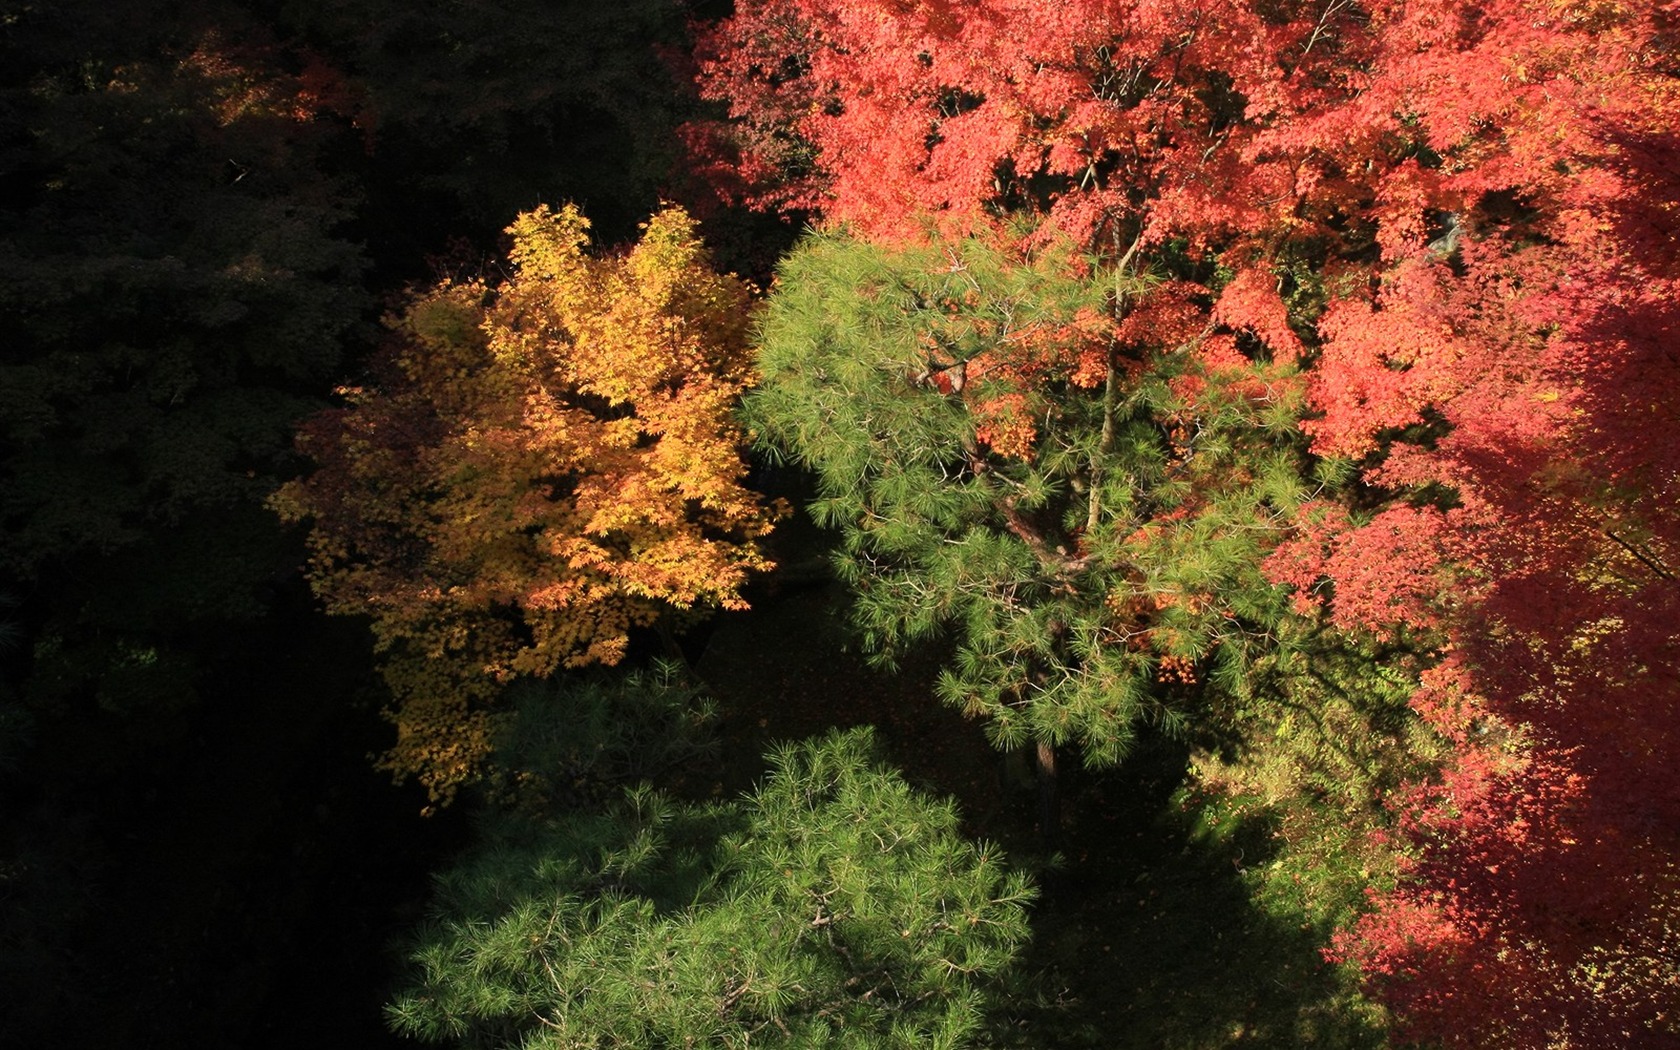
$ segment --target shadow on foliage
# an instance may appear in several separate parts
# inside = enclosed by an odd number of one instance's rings
[[[1263,808],[1203,809],[1183,791],[1188,757],[1180,747],[1156,740],[1145,745],[1118,770],[1073,774],[1065,820],[1069,850],[1055,887],[1037,915],[1028,968],[1036,969],[1041,1001],[1018,1021],[1019,1045],[1132,1047],[1165,1050],[1222,1047],[1305,1047],[1372,1048],[1386,1045],[1385,1035],[1347,978],[1319,955],[1331,932],[1302,917],[1266,912],[1255,902],[1255,874],[1278,859],[1281,840],[1275,816]]]

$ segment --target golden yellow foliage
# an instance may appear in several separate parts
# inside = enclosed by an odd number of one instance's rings
[[[333,613],[370,615],[393,695],[399,741],[384,763],[399,775],[415,774],[441,799],[473,776],[488,740],[485,704],[509,678],[622,659],[632,631],[677,610],[742,607],[740,592],[749,572],[769,568],[757,544],[779,513],[746,487],[733,405],[751,378],[749,286],[711,271],[691,218],[673,207],[650,219],[638,244],[619,256],[590,255],[587,219],[572,206],[526,212],[510,227],[512,275],[501,283],[447,281],[416,296],[393,325],[396,346],[374,388],[347,390],[348,407],[316,417],[300,432],[299,445],[320,464],[317,472],[282,489],[274,505],[289,520],[311,520],[311,582]]]

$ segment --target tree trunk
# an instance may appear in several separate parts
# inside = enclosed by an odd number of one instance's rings
[[[697,672],[667,621],[663,617],[655,622],[654,626],[667,658],[681,667],[686,677],[694,682],[699,680]]]
[[[1056,849],[1060,825],[1060,809],[1055,751],[1053,745],[1042,740],[1036,743],[1036,771],[1038,802],[1038,822],[1042,846],[1047,853]]]

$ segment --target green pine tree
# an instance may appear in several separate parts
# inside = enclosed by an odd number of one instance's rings
[[[1202,354],[1205,332],[1181,337],[1119,324],[1141,303],[1171,296],[1161,280],[1050,248],[1022,251],[982,237],[885,248],[832,232],[812,235],[784,261],[759,332],[762,387],[749,396],[745,415],[761,446],[812,469],[821,488],[810,512],[841,535],[838,568],[856,591],[855,620],[870,648],[886,661],[920,639],[946,638],[955,648],[939,685],[944,699],[986,719],[995,741],[1006,748],[1077,743],[1091,762],[1118,760],[1144,723],[1180,729],[1271,688],[1283,655],[1307,640],[1307,625],[1260,569],[1314,483],[1298,425],[1304,403],[1297,365],[1254,353]]]
[[[544,1048],[811,1047],[954,1048],[973,1044],[997,981],[1027,937],[1026,908],[1033,892],[993,848],[964,841],[951,803],[925,797],[877,762],[868,729],[783,748],[772,756],[772,772],[752,797],[726,805],[679,804],[644,787],[630,790],[616,808],[546,820],[509,813],[492,822],[484,842],[439,879],[435,915],[412,949],[416,982],[387,1008],[392,1027],[403,1034],[468,1046]]]

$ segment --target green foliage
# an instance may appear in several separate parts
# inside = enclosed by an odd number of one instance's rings
[[[1231,1050],[1238,1047],[1379,1050],[1390,1046],[1384,1012],[1361,994],[1357,972],[1325,961],[1327,880],[1306,886],[1318,874],[1293,854],[1314,848],[1292,835],[1321,834],[1333,845],[1360,847],[1364,824],[1295,828],[1264,800],[1185,784],[1185,748],[1156,736],[1140,743],[1121,770],[1079,775],[1085,788],[1069,808],[1069,864],[1053,906],[1036,919],[1027,966],[1046,973],[1048,987],[1060,993],[1052,1003],[1011,1003],[1021,1021],[1005,1045],[1035,1050],[1051,1047],[1100,1047],[1104,1050]],[[1333,875],[1338,902],[1349,887],[1354,901],[1362,895],[1357,851]]]
[[[1272,805],[1302,799],[1351,819],[1373,812],[1379,801],[1408,781],[1424,776],[1444,755],[1443,740],[1413,716],[1408,705],[1429,651],[1402,638],[1381,643],[1345,636],[1324,628],[1280,648],[1275,668],[1288,687],[1260,702],[1234,709],[1227,719],[1233,730],[1224,742],[1203,749],[1194,763],[1203,782],[1223,785],[1232,793],[1257,795]]]
[[[1408,703],[1425,656],[1409,643],[1378,644],[1321,631],[1281,647],[1274,661],[1281,687],[1253,703],[1236,705],[1224,715],[1225,736],[1192,752],[1189,774],[1170,800],[1170,809],[1192,848],[1229,865],[1258,935],[1241,949],[1255,955],[1252,967],[1273,966],[1289,940],[1312,945],[1315,954],[1369,909],[1371,894],[1392,890],[1408,861],[1383,800],[1429,772],[1445,756],[1446,743],[1410,713]],[[1321,998],[1295,1018],[1297,1045],[1387,1046],[1388,1011],[1362,991],[1358,968],[1341,962],[1309,975]]]
[[[1198,751],[1178,803],[1193,816],[1196,836],[1210,843],[1224,843],[1240,855],[1255,905],[1281,922],[1310,924],[1323,937],[1350,924],[1366,908],[1366,889],[1392,885],[1400,860],[1387,830],[1392,820],[1380,802],[1410,779],[1425,775],[1444,753],[1444,743],[1410,715],[1407,702],[1415,686],[1415,657],[1391,651],[1376,653],[1351,647],[1341,652],[1316,652],[1311,671],[1265,705],[1234,714],[1234,744]]]
[[[657,660],[652,667],[614,674],[597,673],[581,679],[519,679],[506,689],[503,701],[507,710],[493,718],[491,767],[484,780],[484,791],[492,800],[529,815],[588,807],[600,808],[621,794],[625,786],[642,781],[661,781],[674,770],[716,754],[715,706],[678,664]]]
[[[1178,729],[1212,701],[1250,698],[1270,680],[1282,637],[1307,629],[1260,570],[1307,491],[1307,461],[1296,422],[1303,408],[1294,364],[1204,353],[1204,331],[1138,330],[1130,311],[1163,282],[1093,263],[1055,246],[1026,251],[980,237],[886,248],[827,232],[812,235],[783,263],[760,330],[762,387],[748,396],[746,418],[761,444],[814,470],[821,488],[810,509],[818,523],[841,531],[840,572],[856,591],[855,620],[868,645],[886,660],[915,642],[947,632],[957,649],[939,683],[944,699],[986,719],[998,744],[1077,741],[1090,761],[1110,762],[1124,753],[1142,722]]]
[[[996,849],[963,841],[952,805],[919,795],[876,761],[868,729],[780,749],[767,779],[751,797],[729,805],[697,806],[674,802],[645,788],[631,789],[616,809],[541,820],[507,815],[491,824],[485,842],[439,879],[435,916],[412,950],[416,984],[387,1010],[394,1029],[406,1034],[475,1047],[563,1048],[728,1046],[955,1047],[972,1044],[993,986],[1027,936],[1025,907],[1033,895],[1022,876],[1007,872]]]

